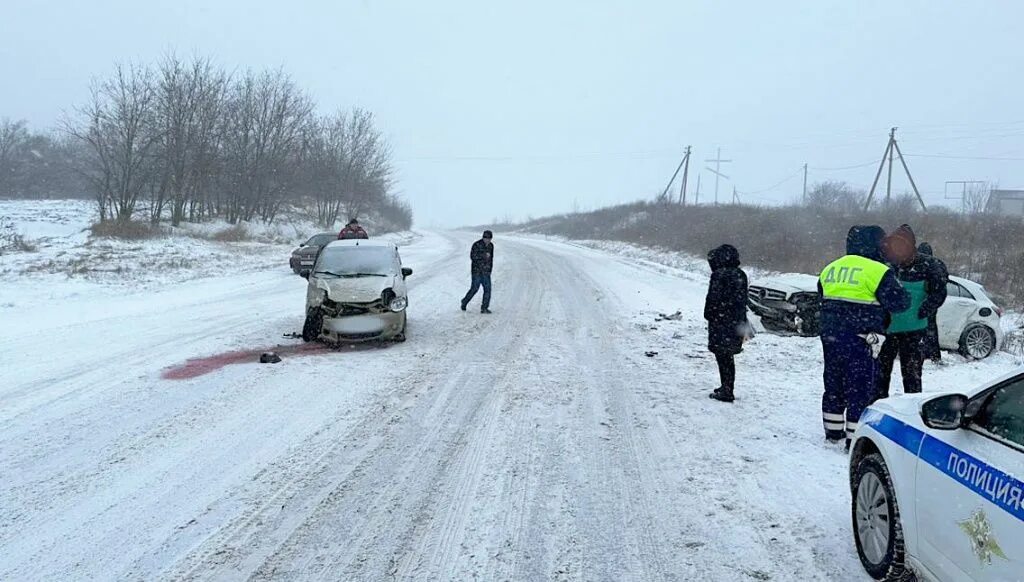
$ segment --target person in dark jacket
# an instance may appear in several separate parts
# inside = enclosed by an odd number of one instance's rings
[[[879,391],[877,398],[888,398],[894,361],[899,357],[903,381],[904,393],[920,393],[922,389],[922,369],[929,322],[947,298],[948,275],[936,268],[935,263],[918,252],[915,234],[909,225],[902,225],[886,238],[884,247],[890,263],[894,265],[896,276],[903,288],[909,293],[911,301],[908,309],[893,314],[886,331],[887,339],[883,345],[879,359],[880,366]]]
[[[937,322],[937,308],[936,313],[929,318],[927,332],[923,348],[924,357],[937,364],[941,363],[941,352],[938,335]],[[936,276],[948,281],[948,270],[944,262],[934,256],[933,247],[927,242],[922,242],[918,247],[918,253],[928,259],[931,263],[928,268],[937,274]]]
[[[734,356],[742,351],[743,344],[750,332],[747,317],[748,278],[740,266],[740,258],[737,249],[725,243],[709,252],[708,259],[712,271],[704,309],[704,318],[708,321],[709,349],[716,357],[722,385],[710,394],[711,398],[725,402],[734,402],[735,365]]]
[[[357,219],[353,218],[349,222],[340,232],[338,236],[339,240],[360,239],[368,239],[369,237],[367,232],[359,223]]]
[[[490,314],[489,308],[492,290],[491,281],[491,275],[493,268],[494,251],[493,234],[490,230],[485,230],[481,238],[472,245],[470,254],[471,264],[471,276],[472,280],[470,289],[461,302],[461,311],[466,311],[469,303],[481,287],[483,287],[483,295],[481,313]]]
[[[894,273],[883,261],[881,244],[886,232],[879,226],[853,226],[847,234],[847,254],[826,266],[819,276],[818,288],[822,298],[821,315],[821,339],[824,358],[822,416],[826,439],[833,443],[845,439],[848,446],[861,414],[877,393],[878,365],[876,360],[890,314],[905,310],[909,305],[909,296],[902,288]]]

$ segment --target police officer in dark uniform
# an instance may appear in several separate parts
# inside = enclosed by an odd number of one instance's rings
[[[861,413],[877,394],[878,364],[877,360],[890,314],[906,310],[910,304],[909,295],[901,286],[894,273],[883,261],[881,244],[886,232],[879,226],[853,226],[848,233],[846,255],[826,266],[820,274],[818,287],[822,297],[821,320],[821,338],[824,356],[824,392],[822,400],[822,415],[826,438],[831,442],[839,442],[845,438],[847,443],[856,429]]]

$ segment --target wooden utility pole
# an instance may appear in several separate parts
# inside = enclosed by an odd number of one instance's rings
[[[687,146],[687,150],[665,188],[659,199],[669,200],[667,197],[670,189],[681,169],[683,169],[684,165],[688,167],[690,152],[690,146]],[[684,188],[685,186],[685,175],[684,173]]]
[[[895,138],[895,131],[898,129],[894,126],[891,130],[888,143],[884,152],[869,193],[865,207],[865,211],[868,210],[873,200],[875,190],[883,169],[888,161],[888,176],[886,194],[886,204],[891,201],[892,168],[895,154],[899,159],[922,210],[927,211],[926,206],[913,179],[902,153]]]
[[[721,158],[721,149],[717,148],[716,159],[704,160],[707,162],[715,162],[715,168],[713,169],[706,166],[706,169],[716,175],[715,186],[715,204],[718,205],[719,178],[732,179],[720,172],[722,162],[723,163],[731,163],[732,160]]]
[[[803,186],[802,201],[805,206],[807,202],[807,187],[808,169],[808,165],[806,162],[803,166]]]
[[[682,206],[686,205],[687,199],[686,201],[688,175],[692,146],[687,146],[687,147],[684,159],[685,163],[684,167],[679,199]]]

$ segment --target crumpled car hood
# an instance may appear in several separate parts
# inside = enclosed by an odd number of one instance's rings
[[[394,286],[395,278],[391,276],[387,277],[369,277],[329,279],[317,278],[317,287],[326,290],[328,299],[340,303],[369,303],[381,298],[382,292],[386,289]]]

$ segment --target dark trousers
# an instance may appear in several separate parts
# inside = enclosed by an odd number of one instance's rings
[[[923,358],[937,361],[941,359],[941,351],[939,342],[936,316],[932,316],[929,320],[927,332],[923,341]]]
[[[826,437],[835,440],[851,437],[857,426],[862,412],[873,400],[877,392],[878,362],[873,358],[870,346],[858,335],[850,333],[821,336],[824,358],[824,391],[822,399],[822,416]]]
[[[879,360],[880,367],[879,388],[878,398],[884,398],[889,396],[890,383],[895,360],[899,357],[902,372],[904,393],[920,393],[922,389],[922,373],[925,342],[927,338],[927,330],[889,334],[882,348]]]
[[[720,354],[716,353],[715,356],[717,363],[721,381],[721,386],[731,391],[734,389],[735,378],[736,374],[735,368],[734,355],[730,354]]]
[[[483,288],[483,295],[481,309],[488,309],[490,304],[492,288],[491,281],[491,276],[488,272],[484,274],[473,274],[470,289],[462,301],[463,306],[467,306],[482,286]]]

